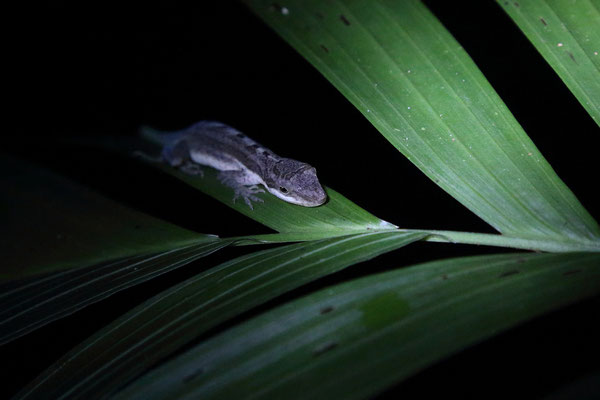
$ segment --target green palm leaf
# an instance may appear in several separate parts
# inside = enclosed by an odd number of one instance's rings
[[[230,399],[234,398],[257,399],[285,398],[290,399],[368,398],[436,361],[465,347],[533,317],[600,292],[600,255],[591,253],[564,254],[513,254],[450,259],[418,265],[356,280],[317,292],[273,310],[209,339],[135,381],[115,399],[170,399],[181,398]]]
[[[359,232],[390,230],[393,226],[373,216],[332,190],[328,190],[330,198],[329,203],[315,213],[305,214],[304,208],[277,201],[268,207],[263,205],[256,206],[257,219],[287,233],[221,239],[216,236],[194,233],[124,207],[60,176],[13,158],[0,158],[2,171],[12,171],[5,179],[6,195],[2,197],[3,206],[9,211],[10,219],[3,227],[5,237],[12,237],[12,243],[29,243],[31,247],[17,246],[4,249],[5,263],[0,270],[5,282],[0,283],[0,345],[120,291],[180,267],[232,244],[250,244],[314,239]],[[231,202],[231,191],[219,183],[212,171],[201,184],[217,197]],[[164,167],[182,179],[197,183],[193,178]],[[421,238],[427,234],[412,233]],[[267,204],[274,200],[266,198]]]
[[[502,7],[556,72],[594,120],[600,127],[600,28],[600,1],[587,1],[567,2],[558,0],[513,2],[497,0],[498,4]]]
[[[2,174],[3,190],[0,200],[0,207],[6,214],[6,218],[0,226],[2,237],[11,239],[0,242],[0,249],[4,258],[0,273],[0,282],[24,278],[113,261],[125,257],[155,254],[159,252],[217,240],[216,236],[195,233],[125,207],[90,190],[48,170],[8,156],[0,156],[0,169]]]
[[[242,202],[232,203],[233,192],[219,183],[213,170],[203,178],[191,177],[159,163],[157,167],[278,232],[273,234],[226,238],[194,233],[129,209],[54,174],[11,158],[0,158],[6,189],[0,204],[10,217],[2,232],[12,243],[1,243],[7,262],[0,270],[0,341],[7,341],[121,290],[169,271],[229,245],[299,241],[306,242],[250,253],[204,271],[141,304],[72,350],[23,390],[16,398],[97,398],[118,394],[118,398],[273,398],[364,398],[377,393],[446,356],[519,323],[600,292],[599,254],[575,251],[600,251],[600,228],[549,165],[462,48],[419,1],[365,0],[287,0],[276,3],[264,0],[244,0],[263,19],[333,83],[391,143],[432,180],[501,233],[496,235],[463,232],[402,230],[368,213],[328,187],[329,202],[322,207],[302,209],[265,194],[252,210]],[[598,19],[596,3],[581,2],[572,17],[557,2],[535,3],[519,9],[515,3],[503,5],[597,121],[598,85],[583,83],[598,76],[598,62],[588,52],[599,43],[597,32],[585,31],[585,22]],[[565,253],[561,254],[515,254],[441,260],[354,280],[313,293],[229,327],[247,313],[303,285],[418,240],[485,244]],[[558,40],[556,25],[563,23],[568,33],[559,49],[548,49],[544,41]],[[383,171],[390,176],[390,187],[403,185],[396,171]],[[527,30],[533,19],[549,28]]]
[[[232,240],[213,240],[207,242],[176,249],[152,255],[136,256],[83,268],[70,269],[52,274],[42,278],[36,278],[5,283],[0,285],[0,345],[4,344],[58,319],[75,312],[90,304],[100,301],[117,292],[146,281],[208,255],[232,243]]]
[[[158,295],[124,315],[80,345],[60,360],[23,391],[17,398],[35,398],[41,395],[54,398],[98,398],[111,393],[139,374],[147,370],[160,360],[170,356],[186,344],[226,321],[248,310],[302,285],[360,262],[404,246],[424,237],[423,233],[371,232],[285,246],[253,253],[227,262],[200,274]]]
[[[357,0],[353,1],[286,1],[275,4],[265,0],[246,0],[247,5],[330,80],[391,143],[437,184],[503,234],[519,238],[540,239],[558,238],[566,242],[597,242],[600,232],[598,225],[554,172],[466,53],[420,1]]]

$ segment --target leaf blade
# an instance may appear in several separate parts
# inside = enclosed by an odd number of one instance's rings
[[[198,275],[157,296],[126,314],[75,348],[21,392],[16,398],[33,398],[42,394],[57,398],[95,398],[109,394],[137,375],[178,349],[185,344],[230,318],[301,285],[335,272],[355,263],[367,260],[426,237],[425,233],[403,233],[395,231],[364,233],[285,246],[254,253],[232,260]]]
[[[102,300],[118,292],[149,280],[206,256],[231,244],[231,240],[215,240],[162,253],[128,258],[91,267],[62,271],[43,278],[0,285],[0,302],[3,306],[0,312],[0,345],[5,344],[47,324],[71,314],[89,305]]]
[[[247,0],[246,4],[328,78],[392,144],[441,187],[504,235],[527,238],[556,237],[573,241],[599,241],[600,228],[545,160],[466,53],[419,1],[287,1],[278,8],[270,2],[262,0]]]
[[[395,225],[376,217],[331,188],[323,186],[329,198],[325,204],[314,208],[298,206],[283,201],[268,193],[260,193],[256,195],[263,202],[253,202],[253,210],[242,201],[233,202],[234,194],[232,189],[222,184],[217,177],[217,172],[210,168],[203,168],[203,177],[189,175],[163,163],[150,162],[151,165],[197,189],[252,219],[280,233],[290,233],[311,235],[315,237],[336,236],[362,231],[397,229]],[[140,143],[137,148],[144,146]]]
[[[437,360],[525,320],[600,292],[600,255],[592,253],[571,253],[567,254],[511,254],[450,259],[427,263],[360,279],[317,292],[268,312],[214,337],[140,378],[115,398],[155,399],[191,397],[211,399],[249,397],[255,399],[284,397],[289,398],[367,398],[422,369]]]
[[[496,0],[498,3],[560,77],[590,115],[600,127],[600,33],[597,28],[600,24],[600,6],[590,1],[581,1],[570,3],[558,1],[545,1],[505,2]]]
[[[216,239],[213,235],[199,234],[125,207],[61,176],[21,160],[6,156],[0,156],[0,168],[2,172],[3,188],[0,205],[7,217],[1,227],[3,236],[9,240],[0,242],[0,250],[4,258],[0,273],[0,282],[9,280],[20,279],[83,266],[97,264],[135,255],[155,253]]]

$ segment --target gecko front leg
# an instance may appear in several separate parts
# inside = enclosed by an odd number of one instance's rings
[[[237,198],[242,197],[245,203],[253,210],[252,201],[259,202],[265,202],[260,198],[254,195],[258,193],[264,193],[265,191],[257,186],[261,181],[257,180],[256,177],[244,170],[232,170],[228,171],[221,171],[218,176],[219,181],[234,190],[233,202],[237,201]]]

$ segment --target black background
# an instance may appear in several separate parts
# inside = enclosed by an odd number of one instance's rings
[[[58,137],[88,137],[107,134],[133,137],[141,124],[172,131],[204,119],[220,120],[238,128],[281,155],[305,161],[318,168],[320,180],[379,217],[405,228],[424,228],[492,232],[491,228],[435,185],[381,137],[360,113],[299,55],[242,5],[233,1],[197,2],[196,7],[183,4],[124,6],[94,5],[55,1],[8,13],[13,21],[4,51],[7,122],[5,149],[49,167],[116,200],[192,230],[224,236],[270,232],[265,228],[165,176],[156,176],[139,163],[89,149],[53,148],[46,144]],[[514,25],[493,2],[429,1],[425,2],[465,48],[562,179],[597,220],[600,216],[597,171],[598,127]],[[518,395],[535,398],[597,368],[600,331],[595,325],[600,299],[594,299],[534,321],[444,361],[387,393],[413,397],[430,394],[441,388],[450,396],[491,396]],[[14,392],[71,347],[148,296],[198,271],[192,267],[119,294],[1,348],[2,361],[14,360],[6,374],[8,393]],[[484,247],[420,243],[371,262],[366,269],[363,264],[286,296],[291,299],[312,289],[376,271],[449,256],[504,252]],[[238,250],[209,257],[208,266],[246,250]],[[197,218],[194,210],[207,206],[214,207],[211,219]]]

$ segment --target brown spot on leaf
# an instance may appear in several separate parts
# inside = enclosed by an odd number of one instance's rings
[[[345,25],[350,26],[350,21],[342,14],[340,14],[340,19]]]
[[[545,18],[540,18],[540,21],[544,24],[542,25],[547,26],[547,24],[545,20],[543,19]]]
[[[313,356],[319,356],[331,350],[332,350],[338,346],[338,343],[334,342],[329,342],[324,344],[323,344],[316,348],[313,352]]]
[[[520,272],[517,270],[510,270],[512,271],[507,271],[500,274],[499,277],[500,278],[502,278],[517,274]]]
[[[325,46],[324,45],[320,45],[321,48],[327,53],[329,53],[329,49]]]
[[[204,373],[205,371],[204,367],[202,367],[194,371],[190,374],[182,378],[182,383],[187,383],[193,380]]]
[[[571,58],[573,62],[575,62],[576,65],[577,63],[574,56],[571,52],[568,52],[569,57]]]
[[[334,307],[332,306],[326,306],[320,310],[320,314],[326,314],[334,310]]]
[[[581,269],[577,270],[573,270],[569,271],[563,273],[563,276],[567,276],[572,275],[579,273],[583,272],[582,271]]]

